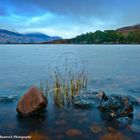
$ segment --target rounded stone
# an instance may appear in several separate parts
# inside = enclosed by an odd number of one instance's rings
[[[47,103],[48,103],[46,98],[40,90],[37,87],[33,87],[31,88],[22,96],[17,105],[17,112],[22,116],[29,116],[40,113],[47,105]]]

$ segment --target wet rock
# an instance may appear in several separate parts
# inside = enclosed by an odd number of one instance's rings
[[[94,133],[98,133],[102,131],[102,128],[97,124],[93,124],[90,128],[90,130]]]
[[[69,129],[68,131],[67,129],[66,135],[70,137],[78,136],[82,135],[82,132],[80,130],[76,129]]]
[[[74,96],[73,103],[75,107],[85,108],[96,107],[100,104],[99,103],[100,100],[97,95],[98,95],[98,92],[84,92],[86,93],[82,93],[78,95]]]
[[[133,112],[133,106],[137,105],[137,101],[135,100],[136,99],[130,96],[114,95],[110,95],[106,97],[108,98],[108,99],[104,101],[104,99],[102,102],[100,106],[99,105],[99,109],[101,113],[105,118],[110,119],[115,119],[123,117],[132,116]]]
[[[82,109],[87,108],[99,107],[98,108],[101,114],[101,116],[105,118],[110,120],[119,119],[118,121],[123,122],[129,122],[131,121],[133,117],[133,113],[134,107],[140,105],[139,101],[133,97],[128,95],[123,95],[125,96],[117,94],[108,95],[108,96],[102,91],[98,92],[85,92],[78,95],[74,96],[73,102],[74,106]],[[124,119],[121,119],[122,118]]]
[[[123,96],[125,100],[129,101],[132,105],[136,106],[140,105],[139,99],[137,99],[129,95],[125,95],[127,96]]]
[[[29,116],[40,113],[47,105],[47,100],[41,91],[36,87],[33,87],[29,89],[21,98],[18,103],[17,108],[17,112],[22,116]]]

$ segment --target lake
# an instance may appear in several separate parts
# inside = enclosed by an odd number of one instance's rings
[[[102,140],[113,139],[115,137],[121,140],[130,139],[139,140],[140,128],[140,108],[135,108],[134,113],[133,120],[128,124],[116,122],[110,122],[101,118],[97,108],[84,110],[75,108],[72,108],[65,110],[49,104],[45,111],[42,115],[29,118],[18,118],[16,110],[16,106],[19,99],[32,85],[40,85],[40,81],[44,81],[49,78],[51,72],[57,67],[63,72],[65,67],[64,63],[65,57],[72,61],[69,65],[80,70],[81,64],[84,64],[87,72],[88,80],[88,90],[95,91],[104,90],[108,94],[114,94],[131,95],[140,100],[140,45],[0,45],[0,119],[0,135],[8,136],[13,135],[25,136],[29,135],[37,137],[43,136],[43,139],[63,139],[61,140],[70,139],[96,139]],[[77,135],[72,136],[74,132]],[[76,61],[77,65],[74,65]]]

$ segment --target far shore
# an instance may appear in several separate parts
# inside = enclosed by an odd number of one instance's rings
[[[140,45],[140,42],[139,44],[137,43],[123,43],[125,44],[121,43],[120,44],[118,43],[102,43],[94,44],[90,44],[82,43],[84,44],[78,43],[79,44],[69,43],[0,43],[0,45],[46,45],[44,44],[49,45]]]

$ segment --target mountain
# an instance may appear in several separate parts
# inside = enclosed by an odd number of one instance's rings
[[[123,27],[116,30],[117,31],[124,34],[127,34],[131,32],[135,32],[140,31],[140,24],[137,25],[131,26],[129,26]]]
[[[54,41],[46,42],[48,44],[140,44],[140,23],[139,25],[129,26],[117,29],[118,30],[108,30],[102,31],[98,30],[95,32],[91,32],[77,36],[73,38],[69,39],[62,39]]]
[[[61,37],[57,36],[51,36],[53,37],[40,33],[33,33],[23,34],[10,31],[6,30],[0,29],[0,44],[5,44],[20,43],[38,43],[52,41],[60,39],[62,39]]]
[[[136,25],[123,27],[115,30],[108,30],[102,31],[98,30],[95,32],[91,32],[77,36],[73,38],[69,39],[62,39],[61,37],[57,36],[49,36],[42,33],[33,33],[23,34],[6,30],[4,30],[0,29],[0,44],[25,43],[33,43],[52,44],[140,44],[140,24]]]

